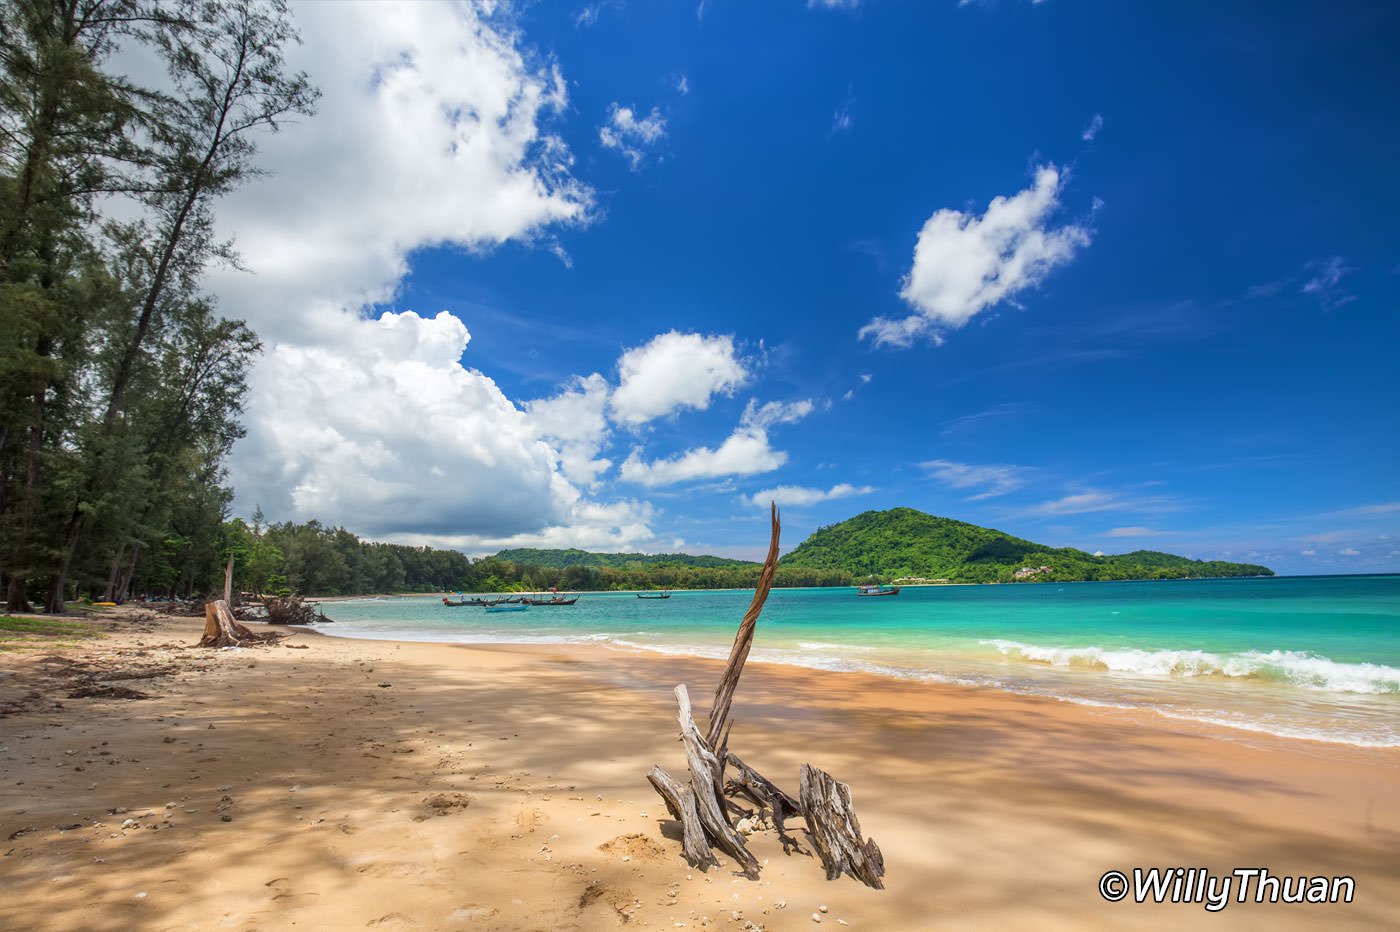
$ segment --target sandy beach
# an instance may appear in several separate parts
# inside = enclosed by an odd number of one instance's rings
[[[202,623],[195,619],[136,620],[129,614],[94,621],[104,635],[73,648],[0,653],[0,834],[3,929],[734,929],[1163,928],[1204,921],[1229,928],[1387,927],[1400,911],[1400,753],[1289,740],[997,692],[751,663],[737,694],[732,749],[793,791],[800,762],[811,761],[851,785],[863,829],[885,852],[887,890],[872,891],[847,878],[828,882],[815,858],[785,855],[772,833],[749,838],[765,870],[757,883],[736,877],[728,863],[704,873],[686,866],[663,806],[643,777],[654,762],[683,775],[671,687],[683,681],[706,709],[718,663],[580,647],[490,648],[340,639],[298,631],[280,646],[218,651],[193,649]],[[1237,903],[1211,914],[1199,903],[1107,903],[1098,892],[1104,871],[1177,866],[1355,878],[1351,904]],[[83,684],[134,689],[148,698],[70,697]]]

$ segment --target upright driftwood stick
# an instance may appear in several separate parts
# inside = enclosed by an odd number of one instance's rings
[[[715,693],[706,740],[711,749],[721,748],[725,724],[739,679],[753,640],[756,623],[773,583],[778,558],[780,530],[779,514],[775,503],[770,503],[771,527],[770,546],[750,605],[741,622],[722,677]]]

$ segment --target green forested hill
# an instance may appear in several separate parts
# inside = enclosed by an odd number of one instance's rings
[[[1155,551],[1140,551],[1119,555],[1097,556],[1072,548],[1053,548],[972,524],[931,515],[909,508],[899,508],[866,512],[838,524],[820,529],[780,561],[780,566],[845,570],[860,578],[876,576],[886,580],[904,577],[919,577],[957,582],[1010,582],[1018,578],[1037,581],[1186,578],[1232,576],[1272,575],[1272,571],[1262,566],[1214,561],[1198,561]]]
[[[631,565],[660,566],[683,566],[707,568],[749,566],[756,565],[751,562],[713,556],[680,554],[599,553],[575,549],[541,549],[519,548],[500,551],[495,555],[495,559],[522,565],[560,569],[577,566],[622,568]]]

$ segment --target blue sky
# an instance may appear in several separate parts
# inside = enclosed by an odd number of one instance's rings
[[[322,518],[369,536],[483,550],[515,543],[756,555],[764,538],[763,494],[778,489],[789,548],[814,529],[868,509],[907,505],[1049,543],[1115,553],[1140,548],[1264,563],[1284,573],[1400,571],[1400,392],[1392,358],[1400,341],[1400,133],[1394,114],[1400,8],[1371,3],[1144,4],[1045,2],[645,3],[538,3],[486,14],[471,7],[367,7],[336,22],[310,4],[293,8],[306,40],[297,60],[327,94],[320,115],[266,143],[271,179],[238,196],[225,214],[258,284],[224,271],[211,280],[227,306],[248,316],[269,345],[232,470],[242,511],[260,503],[272,518]]]

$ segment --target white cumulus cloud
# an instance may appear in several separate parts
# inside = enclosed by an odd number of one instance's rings
[[[912,267],[904,280],[900,296],[918,312],[906,318],[877,317],[859,331],[861,338],[870,337],[878,344],[905,347],[924,335],[939,340],[941,330],[959,328],[980,312],[1039,284],[1053,269],[1065,263],[1090,242],[1089,229],[1072,223],[1056,228],[1049,223],[1058,206],[1065,175],[1053,165],[1037,168],[1032,185],[1012,196],[994,198],[981,216],[947,207],[934,212],[925,223],[916,242]]]
[[[795,422],[809,415],[815,406],[809,399],[791,403],[770,402],[760,406],[754,401],[750,401],[736,429],[717,448],[697,447],[672,457],[646,462],[635,448],[621,467],[620,474],[624,480],[648,486],[664,486],[698,479],[757,474],[774,471],[786,463],[787,454],[770,446],[768,430],[776,425]]]
[[[428,320],[411,313],[386,315],[375,321],[348,321],[340,340],[325,346],[278,344],[255,372],[247,420],[253,429],[239,447],[235,462],[243,498],[262,505],[268,515],[343,524],[370,534],[471,532],[489,537],[562,522],[579,495],[554,468],[554,453],[493,381],[457,362],[471,338],[465,326],[446,311]]]
[[[732,336],[715,336],[671,331],[659,335],[644,345],[627,350],[618,361],[619,384],[611,399],[612,417],[619,423],[636,426],[683,408],[706,410],[715,394],[730,394],[748,380],[750,374],[737,353]]]
[[[633,502],[592,503],[577,489],[607,466],[597,456],[607,385],[592,375],[525,409],[504,395],[490,377],[460,363],[471,339],[466,326],[449,313],[365,315],[366,308],[395,294],[414,249],[449,243],[481,251],[511,240],[556,248],[554,230],[589,221],[593,192],[572,176],[572,155],[550,125],[567,107],[566,83],[557,65],[529,49],[507,7],[486,3],[345,2],[295,4],[292,11],[305,43],[287,49],[289,67],[305,69],[323,93],[317,115],[260,140],[259,166],[269,171],[218,204],[219,235],[233,237],[248,272],[213,270],[205,282],[226,315],[245,318],[262,337],[266,351],[250,375],[245,439],[236,445],[229,464],[240,512],[261,504],[270,517],[342,524],[361,534],[413,542],[482,547],[512,539],[606,546],[647,538],[650,507]]]
[[[647,151],[666,135],[666,121],[655,106],[648,115],[638,117],[636,109],[613,102],[610,106],[607,121],[599,128],[599,141],[604,147],[616,150],[626,158],[633,171],[638,171],[646,157]]]
[[[605,412],[612,387],[602,375],[595,373],[587,377],[577,377],[563,390],[549,398],[527,402],[525,406],[529,419],[538,435],[558,445],[562,470],[573,482],[592,486],[613,463],[599,455],[609,433]]]
[[[871,486],[857,486],[847,483],[841,483],[824,490],[819,488],[785,485],[763,490],[753,494],[749,500],[756,506],[767,507],[769,503],[775,501],[780,505],[803,506],[830,500],[872,493],[877,490]]]
[[[534,241],[547,236],[549,227],[587,221],[593,192],[571,175],[572,155],[548,125],[567,105],[565,81],[555,64],[535,58],[508,20],[486,15],[481,4],[299,3],[292,12],[305,42],[287,50],[290,66],[305,69],[323,94],[315,116],[260,139],[259,165],[269,171],[218,204],[220,232],[232,235],[248,273],[218,269],[207,280],[224,313],[248,319],[265,341],[289,339],[319,344],[326,312],[358,311],[363,305],[390,298],[407,269],[406,255],[417,247],[450,242],[481,250],[512,240]]]

